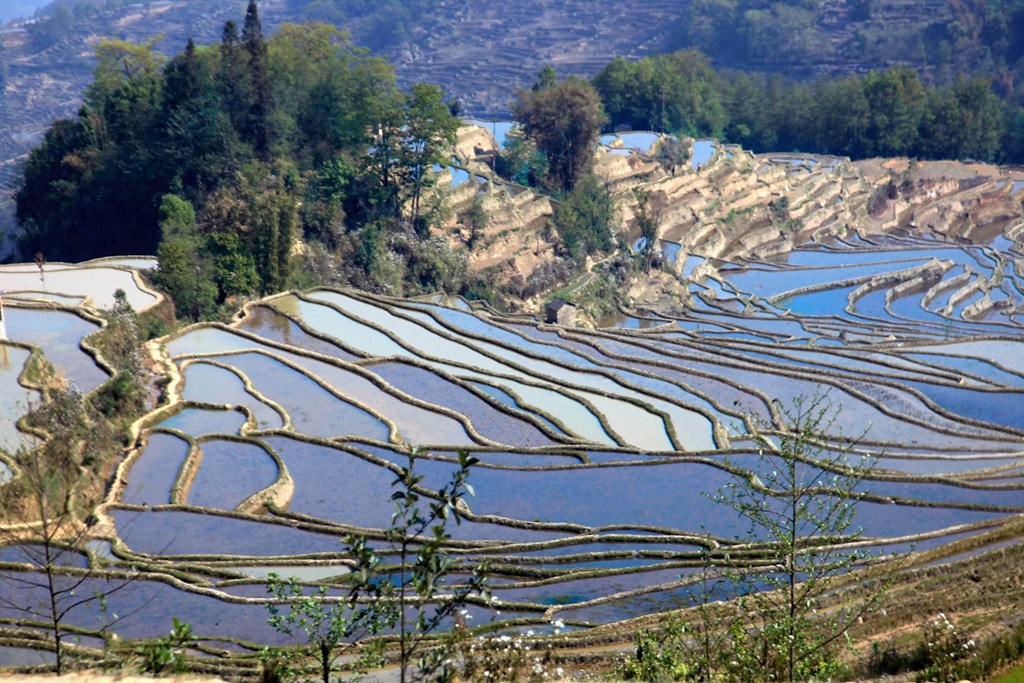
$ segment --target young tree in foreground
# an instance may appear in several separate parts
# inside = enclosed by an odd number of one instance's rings
[[[399,649],[400,681],[421,680],[444,666],[444,653],[431,645],[433,636],[445,622],[461,608],[472,594],[487,595],[485,569],[478,566],[464,583],[449,584],[445,580],[455,567],[446,547],[450,537],[447,526],[450,521],[460,524],[464,497],[475,493],[467,480],[471,466],[479,461],[464,451],[459,453],[457,466],[448,482],[428,499],[421,485],[423,476],[414,470],[421,453],[414,447],[408,453],[409,466],[400,469],[392,485],[395,490],[391,497],[396,509],[385,538],[398,560],[397,574],[382,575],[376,565],[376,556],[363,539],[353,538],[349,540],[360,563],[360,579],[364,585],[383,584],[385,599],[390,594],[392,604],[397,606]]]
[[[45,430],[49,440],[34,448],[23,447],[16,453],[17,477],[0,487],[0,546],[17,549],[7,561],[30,565],[29,569],[11,567],[0,573],[0,609],[29,621],[44,623],[53,640],[57,675],[66,671],[65,624],[71,614],[92,603],[100,603],[126,583],[106,584],[102,591],[93,591],[88,584],[97,579],[98,571],[82,564],[88,530],[77,507],[83,469],[83,459],[77,431],[83,409],[81,397],[73,391],[64,391],[54,396],[28,416],[33,426]]]
[[[448,483],[428,496],[421,484],[423,477],[414,470],[421,453],[415,447],[408,452],[409,465],[397,472],[391,497],[396,509],[390,528],[384,531],[384,540],[397,560],[397,565],[385,565],[365,536],[347,536],[348,552],[357,560],[348,595],[332,598],[324,586],[308,594],[295,580],[285,581],[272,575],[267,589],[278,599],[270,607],[272,627],[287,635],[300,628],[305,634],[308,651],[317,659],[323,683],[329,683],[334,662],[342,652],[353,646],[358,654],[354,668],[357,672],[381,662],[380,648],[366,647],[361,641],[390,629],[397,629],[400,682],[425,679],[445,666],[445,649],[434,646],[434,635],[461,608],[472,594],[487,596],[484,568],[477,567],[466,581],[454,585],[446,580],[455,567],[446,547],[450,537],[446,527],[452,519],[459,525],[464,496],[474,494],[467,480],[471,466],[479,461],[463,451]],[[288,611],[281,613],[285,603]]]
[[[279,633],[292,635],[297,628],[303,632],[308,652],[318,661],[322,683],[330,683],[331,673],[338,658],[351,648],[358,653],[350,668],[359,673],[382,662],[379,648],[361,648],[358,643],[364,638],[377,634],[395,622],[397,616],[390,603],[382,600],[380,595],[373,595],[368,603],[359,604],[356,590],[339,600],[330,600],[326,586],[320,585],[311,593],[293,578],[285,580],[275,574],[269,574],[268,591],[280,602],[268,605],[271,616],[269,622]],[[282,613],[281,604],[287,604],[287,612]]]
[[[741,599],[740,612],[747,615],[747,628],[735,630],[736,665],[747,670],[735,673],[763,680],[799,680],[827,678],[838,663],[834,651],[860,617],[878,608],[889,579],[883,578],[853,604],[829,610],[821,601],[833,587],[831,579],[855,569],[868,558],[848,545],[862,534],[853,525],[860,488],[871,464],[870,458],[851,465],[852,442],[839,439],[843,446],[834,446],[838,412],[824,394],[796,399],[791,407],[781,409],[784,423],[779,431],[755,419],[751,436],[759,449],[754,472],[749,479],[739,475],[712,498],[736,511],[749,527],[745,537],[758,560],[755,566],[731,562],[732,582]]]

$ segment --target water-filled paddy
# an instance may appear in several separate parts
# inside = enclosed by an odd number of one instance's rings
[[[463,388],[427,369],[400,362],[390,362],[369,366],[367,369],[399,390],[425,401],[429,401],[467,416],[474,427],[483,437],[500,443],[512,445],[537,446],[550,444],[554,441],[529,422],[501,411],[467,389]]]
[[[117,614],[119,618],[113,630],[125,638],[155,638],[165,636],[171,627],[171,618],[167,609],[173,606],[173,615],[191,624],[197,636],[233,637],[258,642],[279,643],[287,642],[267,624],[266,608],[262,605],[229,603],[213,597],[185,591],[157,582],[141,580],[126,584],[116,580],[88,579],[78,590],[87,596],[96,591],[113,591],[106,602],[106,609],[102,611],[98,600],[71,613],[64,623],[89,629],[114,621],[112,615]],[[0,606],[0,617],[16,616],[10,609]],[[38,591],[38,599],[43,597],[42,591]],[[27,591],[23,598],[32,597]]]
[[[0,270],[0,290],[6,293],[24,292],[51,292],[64,295],[76,295],[86,297],[98,308],[109,309],[114,305],[114,292],[119,289],[125,292],[128,303],[138,312],[155,302],[156,296],[139,288],[131,269],[99,266],[80,268],[63,264],[44,265],[42,274],[38,267]]]
[[[0,342],[0,450],[11,454],[28,438],[17,430],[15,422],[25,413],[30,402],[37,399],[37,392],[20,385],[19,380],[31,351]],[[0,460],[0,482],[5,481],[11,471]]]
[[[5,646],[0,646],[0,661],[6,666],[33,666],[55,662],[56,657],[54,653],[46,650],[39,650],[26,648]]]
[[[1020,447],[1024,350],[1012,307],[969,322],[958,316],[985,294],[993,301],[1021,298],[1021,285],[998,238],[987,252],[952,243],[873,238],[881,247],[857,239],[790,255],[785,266],[754,262],[744,270],[731,266],[707,281],[717,296],[663,315],[629,310],[605,330],[558,329],[423,299],[409,302],[325,289],[279,296],[250,307],[234,328],[204,324],[166,343],[183,376],[182,398],[195,403],[151,423],[195,437],[198,452],[178,436],[156,432],[144,435],[145,447],[125,468],[126,483],[111,512],[127,554],[161,555],[169,566],[221,584],[216,567],[232,573],[221,593],[199,596],[146,580],[125,606],[156,595],[211,636],[238,635],[272,643],[263,607],[231,604],[242,596],[262,596],[261,580],[273,571],[311,583],[344,573],[344,532],[352,528],[383,530],[392,520],[391,486],[412,445],[430,444],[434,455],[416,461],[426,491],[446,484],[458,449],[469,448],[481,461],[469,474],[476,494],[466,500],[470,517],[451,532],[468,562],[488,558],[505,568],[494,593],[539,621],[548,606],[563,618],[603,623],[689,601],[679,558],[693,556],[709,534],[728,544],[746,531],[735,515],[707,497],[732,480],[725,464],[765,475],[747,430],[758,420],[763,431],[797,400],[825,390],[839,412],[823,441],[834,449],[857,437],[859,451],[878,454],[877,473],[865,481],[855,523],[882,548],[909,547],[908,534],[939,534],[918,547],[937,545],[949,527],[993,520],[1024,507],[1024,453]],[[846,311],[855,281],[929,262],[936,257],[954,266],[895,292],[892,283],[878,282]],[[119,635],[164,634],[172,616],[151,606],[137,619],[115,627]],[[209,410],[204,404],[247,406],[262,431],[237,441],[203,435],[243,431],[245,412]],[[273,484],[276,508],[243,515],[229,512]],[[100,371],[78,347],[87,324],[51,350]],[[12,361],[0,378],[11,389],[28,354],[11,347]],[[664,586],[599,604],[588,602],[658,584]],[[688,255],[685,271],[717,265]],[[545,571],[549,585],[531,581],[527,567]],[[18,406],[3,392],[9,426]],[[49,332],[48,318],[39,317],[37,337]],[[473,607],[481,623],[493,615]],[[210,567],[189,570],[191,559]],[[52,317],[54,329],[70,318]]]
[[[189,436],[197,437],[207,434],[238,434],[246,418],[242,413],[232,410],[206,410],[194,408],[188,408],[153,426],[177,430]]]
[[[227,509],[233,509],[245,500],[273,484],[279,473],[278,466],[266,451],[256,445],[229,441],[218,441],[208,440],[199,445],[201,460],[188,491],[186,503],[196,506]]]
[[[246,391],[243,381],[240,377],[229,369],[205,362],[192,362],[184,370],[185,386],[181,397],[186,400],[209,403],[221,403],[235,406],[244,405],[253,415],[256,429],[270,429],[283,427],[284,423],[280,414],[266,403]]]
[[[363,436],[380,440],[388,440],[390,429],[388,425],[364,408],[333,394],[321,383],[296,371],[289,366],[269,356],[252,352],[220,357],[221,362],[229,365],[251,379],[256,390],[282,407],[291,418],[295,429],[301,433],[329,438],[344,436]]]
[[[58,373],[83,392],[91,391],[107,379],[107,375],[96,363],[95,359],[80,346],[84,338],[99,329],[98,325],[70,312],[59,310],[20,308],[7,306],[4,310],[4,320],[9,339],[37,345]]]
[[[710,161],[714,154],[716,148],[716,144],[714,140],[706,139],[695,140],[692,147],[691,160],[691,166],[695,169],[702,166]]]
[[[309,334],[277,309],[285,306],[285,300],[275,300],[275,306],[254,306],[249,309],[239,328],[263,338],[302,350],[318,353],[343,360],[358,360],[358,357],[327,341]]]
[[[378,493],[388,490],[394,477],[392,472],[351,452],[282,437],[271,437],[264,441],[278,453],[295,482],[295,493],[290,506],[291,511],[324,519],[372,528],[387,528],[394,509],[388,500]]]
[[[660,134],[651,132],[629,132],[617,134],[617,138],[622,141],[623,148],[634,149],[644,154],[649,153],[653,145],[662,137]]]
[[[168,434],[154,433],[147,438],[147,442],[141,454],[132,465],[121,500],[126,503],[152,505],[169,504],[171,500],[171,490],[177,481],[189,449],[188,443],[177,437]]]
[[[257,557],[283,556],[340,551],[341,540],[335,535],[314,533],[280,524],[263,523],[252,520],[196,512],[172,510],[160,511],[119,510],[112,511],[119,534],[131,551],[152,555],[207,555],[216,556],[235,555]]]

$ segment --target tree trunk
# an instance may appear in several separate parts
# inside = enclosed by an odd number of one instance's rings
[[[331,645],[323,639],[319,644],[322,673],[322,679],[323,683],[330,683],[331,657],[330,659]]]

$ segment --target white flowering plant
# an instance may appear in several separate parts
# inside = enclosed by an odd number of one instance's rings
[[[922,635],[923,639],[919,649],[924,666],[917,675],[917,681],[931,681],[935,683],[953,683],[969,676],[977,655],[977,647],[975,641],[962,633],[944,612],[939,612],[936,617],[925,624]]]
[[[446,656],[442,681],[507,682],[540,683],[560,680],[564,675],[563,668],[554,665],[550,650],[538,646],[538,637],[545,634],[531,629],[524,632],[493,635],[471,635],[465,624],[472,615],[460,612],[460,618],[446,645]],[[566,626],[560,619],[551,624],[551,633],[558,635]]]

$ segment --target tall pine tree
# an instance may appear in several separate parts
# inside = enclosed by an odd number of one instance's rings
[[[244,126],[244,137],[252,143],[256,155],[262,160],[268,160],[273,134],[271,122],[271,115],[274,108],[272,86],[267,68],[267,45],[263,36],[261,22],[259,18],[256,0],[250,0],[248,5],[242,33],[242,41],[248,57],[248,68],[250,95],[247,119]]]
[[[228,115],[235,130],[241,132],[245,124],[248,112],[247,60],[235,22],[229,20],[225,23],[219,48],[220,58],[217,75],[217,88],[220,95],[223,111]]]

